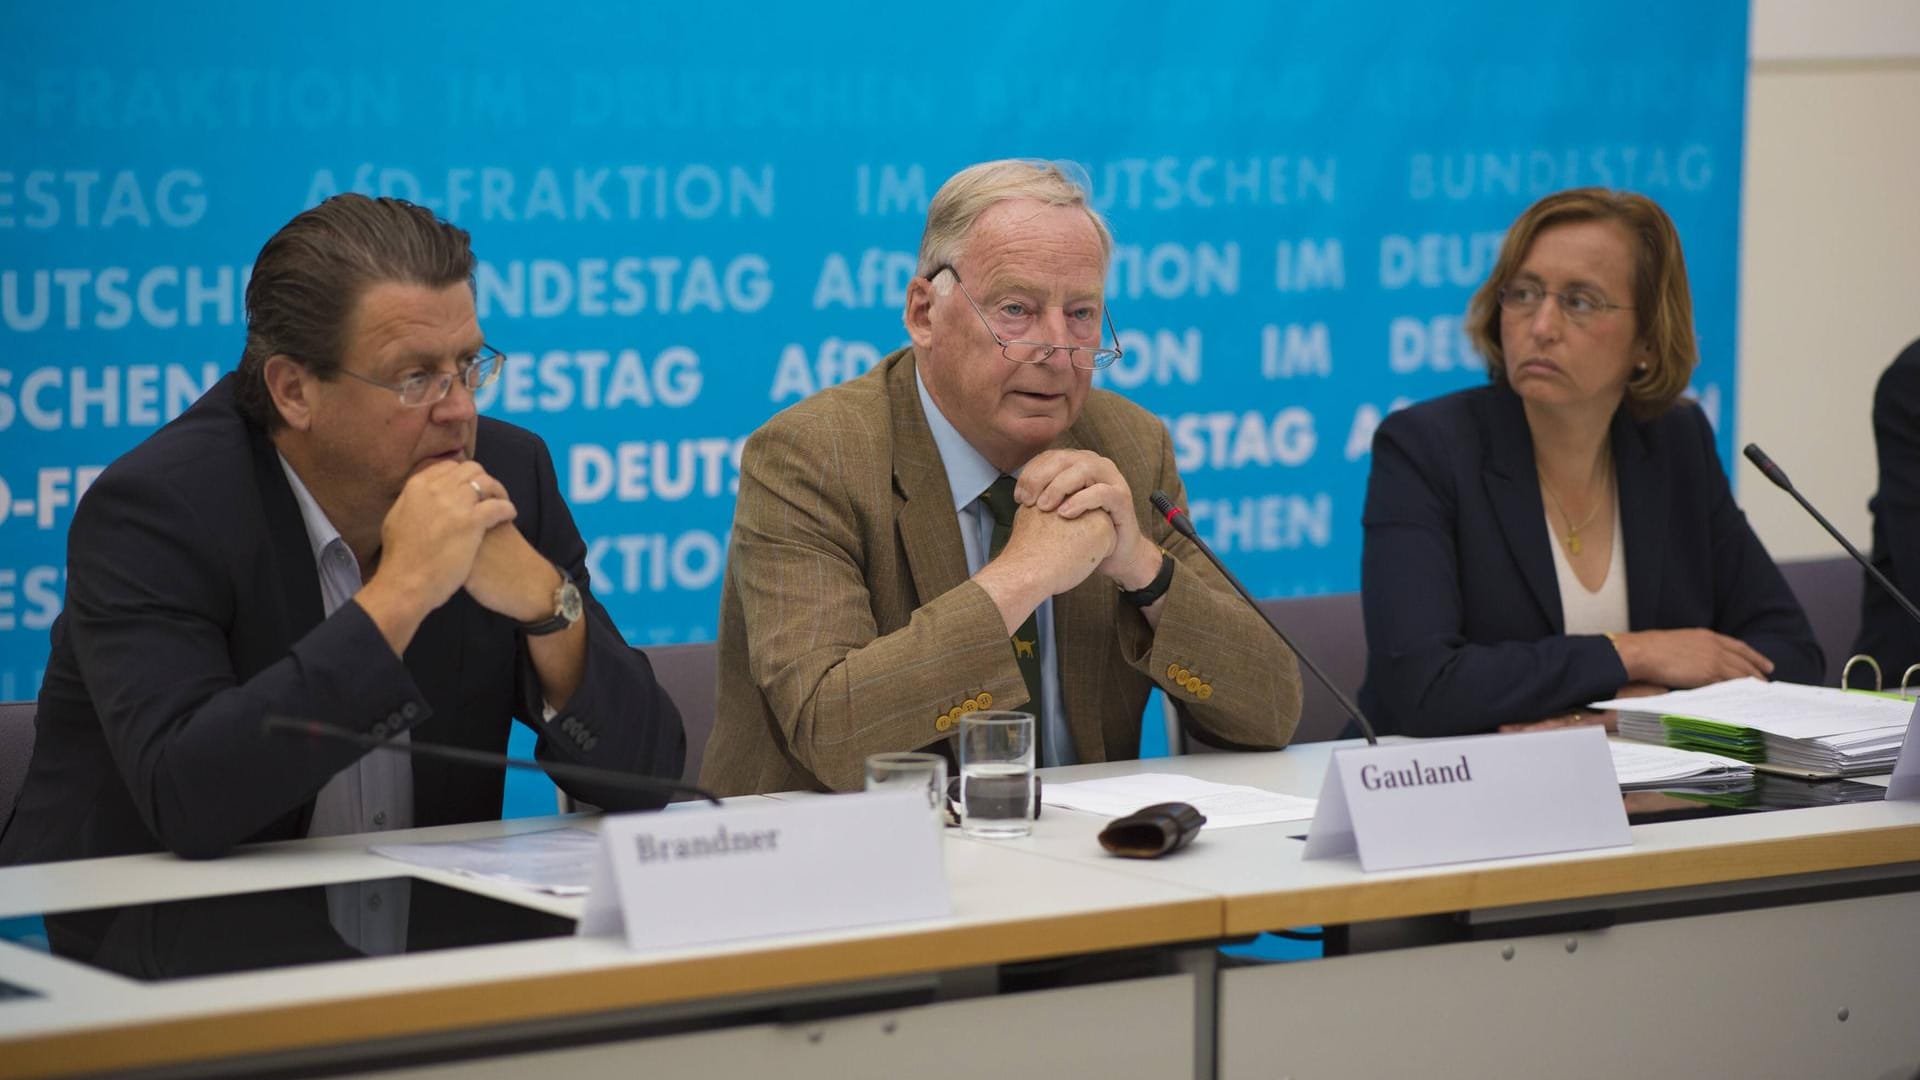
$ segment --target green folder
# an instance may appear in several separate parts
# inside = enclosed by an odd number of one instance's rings
[[[1709,752],[1749,763],[1760,763],[1766,761],[1765,735],[1760,731],[1747,727],[1692,717],[1668,715],[1662,717],[1668,745],[1680,749]]]

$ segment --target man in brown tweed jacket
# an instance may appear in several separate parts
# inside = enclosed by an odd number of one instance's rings
[[[1043,766],[1137,757],[1143,705],[1155,685],[1171,696],[1191,735],[1226,748],[1284,747],[1297,723],[1301,694],[1295,658],[1193,547],[1158,518],[1146,499],[1157,488],[1185,502],[1167,430],[1154,416],[1113,393],[1091,389],[1091,372],[1116,356],[1102,298],[1112,238],[1080,188],[1053,166],[1006,160],[973,166],[950,179],[933,198],[904,318],[912,342],[862,377],[816,395],[778,414],[746,443],[721,615],[719,709],[700,780],[719,794],[861,787],[866,755],[925,747],[947,740],[964,711],[1016,707],[1038,714]]]

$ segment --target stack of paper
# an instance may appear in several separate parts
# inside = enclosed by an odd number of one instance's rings
[[[1610,740],[1609,744],[1619,785],[1624,791],[1676,789],[1715,790],[1751,787],[1755,771],[1750,764],[1715,754]]]
[[[1836,775],[1857,775],[1890,770],[1898,754],[1915,704],[1911,700],[1748,678],[1654,696],[1598,702],[1591,707],[1618,711],[1620,736],[1809,772]]]
[[[1315,812],[1315,800],[1271,792],[1253,787],[1221,784],[1177,774],[1144,773],[1071,783],[1045,784],[1041,795],[1046,805],[1118,818],[1154,804],[1185,801],[1206,816],[1208,829],[1311,819]]]

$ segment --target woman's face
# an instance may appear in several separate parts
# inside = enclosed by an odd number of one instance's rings
[[[1623,226],[1606,220],[1557,224],[1538,233],[1505,290],[1501,311],[1501,341],[1508,383],[1524,400],[1543,405],[1567,407],[1593,406],[1610,413],[1620,402],[1636,366],[1653,358],[1638,337],[1633,301],[1634,238]]]

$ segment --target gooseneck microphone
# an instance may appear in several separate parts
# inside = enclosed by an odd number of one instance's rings
[[[349,743],[369,749],[429,758],[486,768],[515,768],[542,772],[553,778],[578,780],[650,794],[671,793],[690,793],[715,805],[721,805],[720,800],[706,789],[683,782],[564,762],[542,762],[460,747],[410,740],[405,744],[397,744],[386,739],[324,722],[268,715],[263,722],[264,731],[286,735],[300,735]]]
[[[1898,602],[1911,617],[1920,623],[1920,610],[1858,550],[1795,488],[1782,469],[1754,443],[1749,443],[1744,450],[1744,456],[1756,466],[1769,480],[1792,496],[1873,578],[1891,596]]]
[[[1267,624],[1296,657],[1331,694],[1342,708],[1357,723],[1368,744],[1377,745],[1378,741],[1373,727],[1361,711],[1310,658],[1295,645],[1288,636],[1261,607],[1241,582],[1199,536],[1185,513],[1163,491],[1154,491],[1150,498],[1152,504],[1177,532],[1194,543],[1222,574],[1244,600]]]

